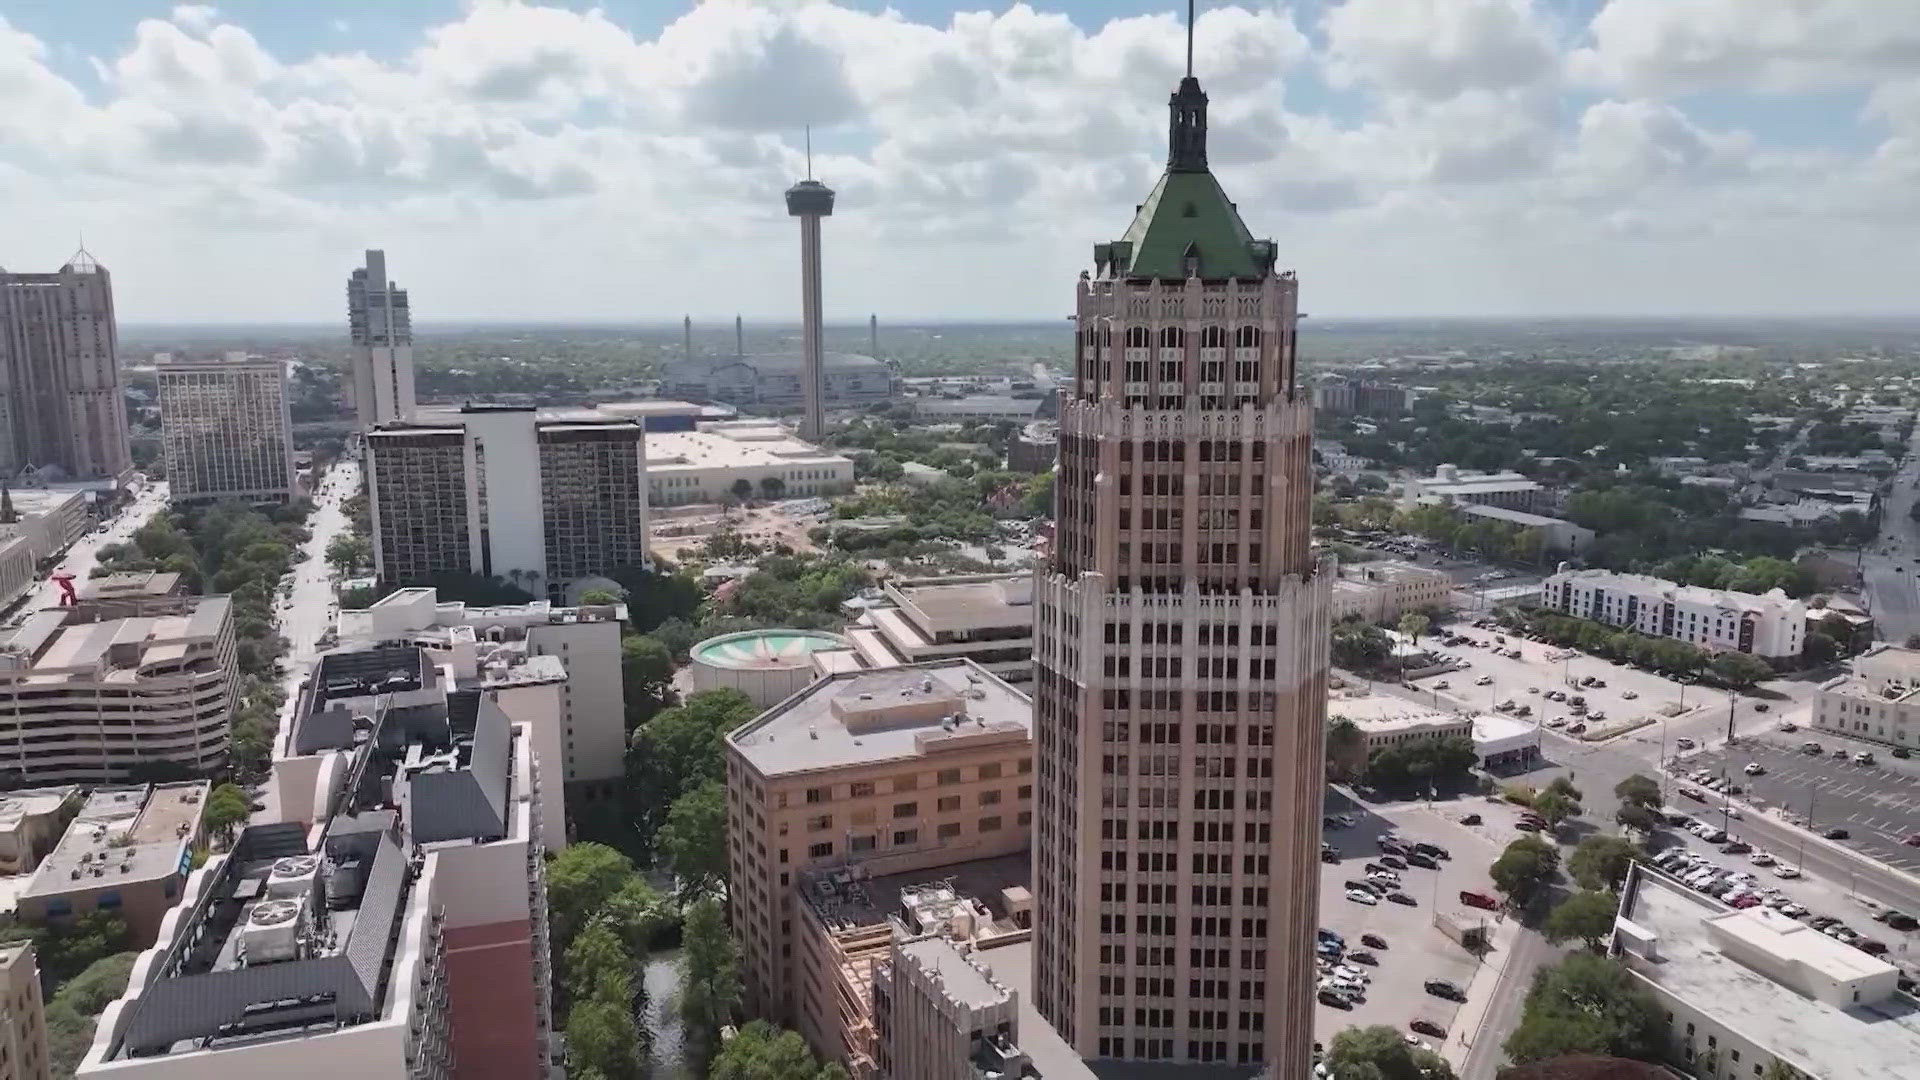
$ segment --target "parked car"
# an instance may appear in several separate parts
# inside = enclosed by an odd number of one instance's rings
[[[1734,840],[1726,843],[1721,850],[1727,854],[1746,854],[1752,851],[1751,846],[1743,841]]]
[[[1382,857],[1381,862],[1386,866],[1394,869],[1401,870],[1407,869],[1407,864],[1401,859],[1395,856],[1388,855]]]
[[[1757,776],[1765,774],[1767,770],[1764,766],[1756,762],[1748,762],[1742,771],[1749,776]]]
[[[1431,857],[1419,852],[1414,852],[1406,856],[1406,860],[1409,865],[1426,869],[1435,870],[1439,869],[1438,862]]]
[[[1757,702],[1752,706],[1756,712],[1765,713],[1770,711],[1770,705],[1766,702]]]
[[[1450,981],[1442,979],[1427,980],[1424,985],[1427,992],[1433,995],[1451,1000],[1458,1001],[1464,1000],[1465,992],[1460,986]]]
[[[1417,901],[1408,894],[1402,891],[1395,891],[1387,894],[1386,899],[1394,903],[1406,906],[1417,906]]]
[[[1475,813],[1469,813],[1460,819],[1461,824],[1470,826],[1482,824],[1483,819],[1481,814]]]
[[[1427,842],[1419,842],[1414,845],[1415,852],[1427,855],[1444,860],[1451,859],[1450,851],[1440,845]]]
[[[1688,750],[1693,749],[1697,745],[1693,739],[1682,737],[1675,740],[1676,747],[1682,750]]]
[[[1795,867],[1791,865],[1782,863],[1774,866],[1772,872],[1777,876],[1784,879],[1789,879],[1801,877],[1801,872]]]
[[[1436,1023],[1425,1019],[1415,1019],[1408,1024],[1411,1031],[1437,1038],[1446,1038],[1446,1030]]]
[[[1371,949],[1384,949],[1388,948],[1388,942],[1382,937],[1375,934],[1368,933],[1361,936],[1361,943]]]
[[[1907,759],[1911,757],[1911,753],[1906,747],[1896,747],[1891,750],[1891,755],[1896,758],[1901,759]]]
[[[1872,765],[1876,763],[1876,759],[1874,753],[1863,751],[1853,755],[1852,760],[1855,764],[1862,765]]]
[[[1778,730],[1784,733],[1791,733],[1798,730],[1798,725],[1790,721],[1782,721],[1778,726]]]
[[[1801,751],[1808,754],[1815,755],[1823,754],[1824,750],[1822,744],[1816,741],[1806,741],[1801,746]]]
[[[1826,829],[1822,834],[1823,837],[1830,840],[1845,840],[1850,839],[1850,833],[1848,829],[1837,827]]]
[[[1362,950],[1348,954],[1347,958],[1348,962],[1373,966],[1378,966],[1378,961],[1373,953]]]
[[[1462,890],[1458,897],[1461,903],[1468,906],[1485,910],[1497,910],[1500,902],[1494,897],[1486,894],[1468,890]]]
[[[1360,889],[1348,889],[1345,894],[1347,900],[1369,906],[1375,905],[1379,902],[1377,896],[1372,892]]]

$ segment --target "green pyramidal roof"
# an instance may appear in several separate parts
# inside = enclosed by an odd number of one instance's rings
[[[1154,187],[1119,243],[1096,246],[1095,260],[1104,267],[1110,263],[1112,277],[1186,280],[1188,253],[1198,256],[1198,277],[1207,279],[1262,278],[1270,274],[1275,256],[1272,241],[1254,240],[1214,175],[1210,171],[1169,169]]]

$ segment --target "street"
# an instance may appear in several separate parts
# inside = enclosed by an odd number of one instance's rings
[[[1916,497],[1916,484],[1920,482],[1920,430],[1916,434],[1906,462],[1894,476],[1882,505],[1881,537],[1861,552],[1863,594],[1881,639],[1899,644],[1920,631],[1920,583],[1915,582],[1920,566],[1920,525],[1909,516]]]
[[[90,532],[75,540],[54,570],[42,578],[20,601],[18,611],[29,612],[59,605],[62,591],[51,576],[64,571],[73,575],[75,589],[82,589],[96,564],[99,550],[104,546],[128,542],[134,533],[167,504],[168,486],[163,480],[149,484],[109,522],[107,532]]]

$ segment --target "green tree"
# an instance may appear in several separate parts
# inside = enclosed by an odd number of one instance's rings
[[[121,952],[98,959],[60,987],[47,1002],[45,1009],[49,1056],[52,1074],[57,1077],[70,1077],[91,1046],[99,1013],[125,991],[137,953]]]
[[[575,937],[564,954],[564,972],[567,992],[575,1000],[599,997],[612,1001],[630,1000],[632,996],[633,959],[621,937],[613,927],[600,920],[594,920]]]
[[[696,614],[703,598],[699,582],[688,574],[641,567],[618,567],[606,575],[624,590],[629,622],[636,632],[647,633],[669,619],[689,620]]]
[[[230,843],[238,826],[246,821],[250,812],[250,801],[244,791],[233,783],[222,783],[210,792],[203,814],[203,820],[208,828]]]
[[[569,845],[550,862],[547,871],[549,922],[556,951],[564,954],[574,938],[600,909],[625,886],[635,873],[631,859],[614,849],[598,843],[584,842]]]
[[[1524,906],[1538,893],[1539,889],[1553,878],[1557,871],[1559,858],[1557,850],[1549,843],[1536,837],[1526,836],[1512,842],[1492,865],[1490,871],[1494,886],[1516,906]]]
[[[1625,804],[1618,809],[1615,816],[1616,822],[1624,827],[1636,830],[1643,834],[1651,834],[1663,823],[1661,815],[1656,811],[1641,805]]]
[[[622,598],[618,592],[604,589],[589,589],[582,591],[578,599],[581,606],[592,606],[611,605],[620,603]]]
[[[1636,854],[1634,846],[1622,837],[1600,834],[1594,834],[1583,839],[1568,860],[1567,868],[1572,877],[1585,889],[1598,891],[1616,889],[1624,880]]]
[[[1570,778],[1565,776],[1554,777],[1545,789],[1546,792],[1562,794],[1576,803],[1584,801],[1583,794]]]
[[[330,541],[325,551],[325,559],[336,574],[346,576],[357,568],[371,563],[373,555],[370,539],[349,532],[340,534]]]
[[[1551,826],[1556,828],[1563,822],[1579,814],[1581,810],[1581,805],[1563,792],[1550,789],[1538,794],[1532,805],[1533,810]]]
[[[1710,667],[1715,676],[1727,685],[1740,690],[1748,689],[1773,675],[1773,669],[1764,661],[1748,653],[1728,651],[1716,655],[1711,662]]]
[[[1575,1054],[1596,1054],[1646,1061],[1662,1061],[1664,1026],[1660,1007],[1624,967],[1607,957],[1575,952],[1556,965],[1538,972],[1526,998],[1522,1020],[1502,1046],[1512,1061],[1521,1064]]]
[[[1401,617],[1398,624],[1398,629],[1401,634],[1409,639],[1410,644],[1417,647],[1420,638],[1427,632],[1431,625],[1431,621],[1429,617],[1418,612],[1408,612]]]
[[[679,879],[683,899],[714,894],[723,887],[727,879],[726,802],[725,786],[719,781],[710,779],[698,787],[684,793],[672,804],[658,838],[658,849]]]
[[[1838,642],[1826,633],[1817,631],[1807,633],[1803,647],[1803,661],[1810,666],[1817,666],[1831,662],[1838,657],[1840,650]]]
[[[778,1028],[757,1019],[746,1025],[722,1047],[707,1075],[709,1080],[845,1080],[847,1074],[837,1063],[821,1064],[796,1032]]]
[[[1662,805],[1661,787],[1658,781],[1643,774],[1636,773],[1624,779],[1615,785],[1614,792],[1618,800],[1624,805],[1630,805],[1657,808]]]
[[[1453,1080],[1455,1073],[1437,1053],[1410,1045],[1396,1029],[1383,1025],[1350,1027],[1335,1034],[1327,1049],[1326,1064],[1329,1075],[1345,1078],[1354,1077],[1363,1080]]]
[[[1380,628],[1358,619],[1348,619],[1335,623],[1332,629],[1332,655],[1337,665],[1354,670],[1364,670],[1378,666],[1391,655],[1391,642]]]
[[[1615,894],[1605,891],[1582,890],[1568,897],[1553,909],[1543,926],[1543,934],[1551,943],[1558,944],[1579,939],[1591,950],[1597,950],[1612,932],[1619,902]]]
[[[636,729],[630,741],[624,793],[628,822],[649,845],[672,805],[682,794],[706,781],[724,779],[724,737],[726,732],[753,718],[759,711],[743,693],[729,689],[697,692],[680,704],[666,709]]]
[[[1326,757],[1328,774],[1333,779],[1340,781],[1352,781],[1359,777],[1367,765],[1367,751],[1365,734],[1355,720],[1342,716],[1334,716],[1329,719],[1326,741]]]
[[[1806,1080],[1806,1075],[1792,1065],[1777,1058],[1768,1064],[1762,1076],[1762,1080]]]
[[[731,1022],[742,998],[737,946],[727,925],[720,900],[708,896],[687,907],[682,936],[681,970],[683,985],[679,1011],[698,1059],[711,1061],[720,1028]]]
[[[626,727],[630,732],[663,709],[671,696],[671,682],[674,670],[673,658],[667,647],[655,637],[644,634],[626,634],[621,641],[621,661]]]
[[[574,1075],[602,1077],[606,1080],[632,1080],[639,1076],[641,1046],[630,1003],[596,996],[576,1000],[568,1012],[565,1029],[568,1053],[569,1072]]]
[[[753,482],[743,477],[734,481],[730,488],[731,493],[737,503],[745,504],[751,497],[754,489]]]
[[[760,489],[764,498],[770,500],[779,500],[784,494],[786,485],[784,479],[778,476],[769,475],[760,480]]]

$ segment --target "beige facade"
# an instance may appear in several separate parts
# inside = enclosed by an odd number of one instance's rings
[[[850,868],[869,878],[1020,852],[1028,847],[1033,799],[1031,702],[1017,690],[966,661],[949,661],[885,671],[844,673],[826,678],[728,735],[728,831],[732,924],[740,944],[749,1013],[792,1024],[803,1012],[803,997],[815,991],[797,976],[800,876],[811,869]]]
[[[44,1004],[41,993],[35,951],[31,943],[17,943],[0,947],[0,1080],[49,1080],[52,1076]]]
[[[862,653],[871,659],[884,655],[904,664],[952,658],[967,658],[1009,682],[1026,682],[1032,678],[1033,621],[1033,580],[1029,573],[890,580],[882,588],[895,607],[874,609],[869,616],[870,627],[851,632],[857,643],[865,636],[884,650],[882,655],[863,647]]]
[[[26,469],[74,478],[125,478],[132,467],[117,351],[117,327],[110,274],[82,250],[56,273],[0,273],[0,365],[5,368],[4,391],[0,393],[0,472],[11,474]]]
[[[16,912],[20,921],[33,925],[61,925],[97,910],[118,915],[127,923],[135,943],[144,946],[154,941],[166,912],[179,902],[182,886],[191,867],[191,852],[202,838],[201,822],[211,785],[204,780],[130,788],[95,790],[19,895]]]
[[[1851,661],[1852,672],[1822,684],[1811,718],[1813,728],[1898,747],[1920,747],[1920,651],[1882,643]]]
[[[1332,591],[1333,617],[1337,619],[1355,615],[1371,622],[1393,622],[1410,612],[1447,607],[1452,580],[1442,571],[1399,560],[1383,560],[1342,566]]]
[[[239,353],[218,361],[173,361],[157,366],[163,447],[170,497],[175,503],[227,499],[288,501],[296,494],[288,390],[288,363]]]
[[[646,450],[649,497],[653,505],[667,506],[728,501],[738,497],[736,485],[745,480],[752,498],[818,496],[852,491],[855,472],[851,458],[794,437],[787,429],[769,420],[702,422],[695,431],[649,433]]]
[[[1315,561],[1310,544],[1312,406],[1297,367],[1298,280],[1276,268],[1277,247],[1252,237],[1206,165],[1206,96],[1189,76],[1170,102],[1169,167],[1121,239],[1094,246],[1094,270],[1078,283],[1074,383],[1061,404],[1055,544],[1036,581],[1035,754],[1041,799],[1035,810],[1033,1005],[1081,1058],[1251,1066],[1270,1063],[1285,1076],[1308,1068],[1314,1016],[1312,934],[1316,919],[1332,564]]]
[[[78,811],[83,800],[80,788],[75,785],[8,792],[0,798],[0,875],[10,876],[32,872],[59,841],[68,823]]]
[[[163,762],[207,772],[225,762],[237,674],[230,600],[225,596],[163,597],[81,601],[76,606],[37,610],[0,638],[0,767],[36,782],[97,782],[123,779],[138,766]]]

